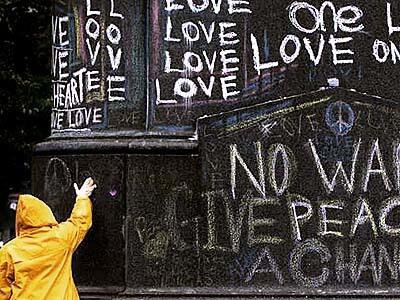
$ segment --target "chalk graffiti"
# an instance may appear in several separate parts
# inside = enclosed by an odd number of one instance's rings
[[[55,157],[48,161],[45,173],[44,184],[44,189],[46,198],[52,198],[64,193],[69,189],[72,184],[72,175],[70,170],[65,161],[59,158]]]
[[[394,98],[396,94],[390,84],[390,79],[398,76],[398,70],[392,65],[399,64],[400,52],[396,34],[400,31],[396,17],[399,8],[391,3],[358,2],[345,4],[328,1],[317,3],[310,1],[291,1],[267,3],[260,1],[158,1],[152,0],[150,6],[151,29],[149,39],[151,52],[149,89],[156,124],[193,126],[195,119],[205,114],[214,113],[263,102],[329,85],[328,80],[336,77],[338,85]],[[333,130],[335,135],[344,135],[352,125],[339,122]],[[295,132],[288,121],[285,126],[291,133]],[[331,114],[333,123],[338,121],[337,116]],[[341,121],[352,121],[344,116]],[[382,33],[386,33],[387,37],[382,39]]]
[[[52,127],[53,131],[74,130],[80,130],[105,126],[106,119],[105,102],[120,101],[125,100],[125,80],[124,71],[121,62],[124,58],[121,45],[122,33],[120,27],[125,15],[117,11],[117,6],[114,0],[110,0],[110,9],[107,13],[98,7],[90,0],[86,0],[84,5],[76,4],[71,13],[67,12],[53,16],[52,20],[53,54],[52,62],[53,84],[53,96]],[[105,23],[106,17],[110,19],[109,24]],[[104,70],[109,65],[109,70]]]
[[[240,59],[238,46],[242,43],[240,36],[237,32],[239,28],[236,22],[220,20],[207,22],[203,20],[180,22],[178,14],[197,16],[204,11],[211,11],[216,17],[224,14],[225,7],[219,2],[204,1],[199,5],[189,0],[186,5],[166,1],[164,9],[166,13],[166,27],[164,40],[169,45],[163,53],[164,61],[163,74],[176,74],[181,77],[176,78],[170,87],[173,92],[165,92],[167,80],[160,84],[161,76],[154,78],[156,105],[177,104],[179,100],[188,103],[195,97],[200,94],[210,99],[215,99],[215,95],[221,95],[224,100],[236,97],[240,93],[237,84]],[[238,1],[228,0],[225,14],[233,15],[252,14],[248,1]],[[180,55],[181,59],[176,59],[171,55],[180,44],[185,44],[189,50]],[[196,52],[192,49],[192,45],[201,43],[211,50]],[[209,73],[207,81],[200,74]],[[166,98],[169,94],[174,94],[174,98]],[[215,49],[216,42],[219,47]],[[217,93],[216,86],[219,89]]]
[[[346,103],[340,101],[330,104],[326,111],[326,123],[333,133],[337,135],[346,135],[351,129],[353,127],[355,118],[354,113],[350,106]]]
[[[199,217],[195,217],[188,219],[181,220],[177,214],[177,206],[183,202],[190,201],[193,196],[191,191],[185,182],[180,185],[171,189],[170,194],[166,195],[165,202],[166,200],[164,214],[161,218],[145,216],[140,216],[134,219],[134,224],[135,230],[138,236],[139,241],[144,245],[144,255],[148,258],[166,258],[168,253],[171,249],[178,251],[184,251],[190,249],[197,249],[199,252]],[[183,236],[185,231],[190,231],[192,239],[189,244]]]
[[[307,99],[313,95],[305,95],[302,103],[301,95],[292,101],[296,104],[289,108],[279,106],[285,99],[276,103],[277,110],[269,109],[272,104],[256,105],[258,112],[265,110],[265,114],[254,112],[252,107],[223,115],[203,119],[200,128],[204,154],[203,163],[206,190],[204,194],[207,217],[205,240],[202,248],[203,252],[221,253],[229,264],[228,272],[233,284],[243,286],[265,286],[292,285],[314,289],[324,286],[335,287],[339,285],[373,285],[394,284],[398,283],[399,229],[398,215],[400,210],[399,199],[398,139],[395,133],[398,129],[398,111],[391,110],[383,103],[374,106],[374,99],[363,96],[353,100],[351,92],[335,95],[334,91],[322,91],[313,100]],[[222,174],[218,181],[213,180],[213,173]]]

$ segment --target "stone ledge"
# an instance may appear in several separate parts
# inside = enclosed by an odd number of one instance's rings
[[[65,140],[49,140],[36,145],[34,149],[34,155],[61,154],[75,154],[98,153],[161,153],[165,154],[170,153],[195,154],[198,152],[198,142],[196,139],[188,137],[184,138],[168,137],[157,137],[133,138],[131,139],[114,137],[116,138],[85,138],[87,139],[80,138]]]

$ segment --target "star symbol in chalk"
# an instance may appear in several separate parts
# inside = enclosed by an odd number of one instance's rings
[[[265,124],[261,124],[261,129],[262,133],[264,136],[268,136],[272,133],[272,129],[277,125],[277,121],[276,121],[269,123]]]

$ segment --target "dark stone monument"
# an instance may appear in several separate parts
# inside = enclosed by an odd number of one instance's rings
[[[93,196],[94,208],[93,227],[74,257],[74,274],[82,299],[128,299],[152,297],[308,297],[399,297],[400,250],[399,245],[400,183],[399,88],[394,79],[398,78],[400,9],[397,2],[365,1],[348,1],[192,0],[54,0],[52,24],[53,53],[52,62],[53,85],[52,135],[35,147],[33,163],[33,192],[50,205],[59,221],[66,219],[74,203],[73,183],[92,175],[99,187]]]

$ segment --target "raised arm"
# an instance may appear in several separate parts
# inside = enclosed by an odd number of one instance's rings
[[[74,186],[76,194],[76,201],[70,217],[67,221],[60,223],[59,226],[60,232],[63,238],[67,240],[70,245],[72,250],[75,251],[77,247],[81,242],[92,225],[92,204],[90,198],[89,198],[96,187],[92,178],[87,178],[80,189],[75,182]]]

